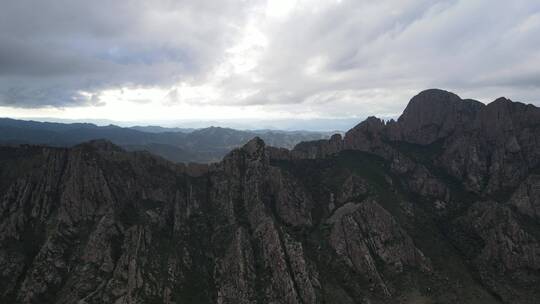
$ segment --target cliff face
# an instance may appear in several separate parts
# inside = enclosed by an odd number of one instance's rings
[[[421,147],[429,154],[429,163],[436,166],[460,181],[465,188],[478,194],[489,195],[511,191],[532,171],[540,166],[540,108],[511,101],[505,98],[500,98],[487,105],[471,100],[463,100],[454,94],[443,90],[432,89],[424,91],[413,97],[403,113],[398,120],[385,122],[372,116],[347,132],[343,140],[336,140],[310,142],[297,145],[291,154],[293,158],[312,158],[329,156],[339,151],[352,149],[376,154],[390,161],[400,157],[405,151],[402,146]]]
[[[258,137],[228,154],[219,164],[179,166],[145,153],[128,153],[105,141],[94,141],[69,149],[30,146],[0,147],[0,303],[442,303],[535,303],[540,294],[540,199],[538,163],[540,156],[539,109],[502,99],[486,106],[441,90],[428,90],[415,97],[397,122],[385,122],[371,117],[345,134],[328,140],[300,144],[292,151],[268,147]]]
[[[467,129],[484,106],[482,103],[472,100],[463,100],[458,96],[450,92],[434,89],[424,91],[413,97],[397,122],[391,129],[390,136],[393,140],[400,140],[412,143],[426,145],[431,144],[456,132],[462,132]]]

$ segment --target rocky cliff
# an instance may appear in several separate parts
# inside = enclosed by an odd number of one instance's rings
[[[210,165],[177,165],[146,153],[129,153],[106,141],[94,141],[68,149],[37,146],[0,147],[0,303],[420,303],[536,303],[540,293],[540,111],[536,107],[501,99],[486,105],[441,90],[428,90],[414,97],[399,120],[387,122],[371,117],[342,136],[336,135],[329,140],[301,143],[292,151],[270,147],[257,137],[229,154],[221,162]]]

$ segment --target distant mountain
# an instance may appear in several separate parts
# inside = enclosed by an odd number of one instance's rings
[[[540,297],[540,108],[501,98],[487,105],[440,90],[427,90],[413,97],[399,120],[387,122],[372,116],[342,135],[337,134],[328,139],[299,143],[293,150],[268,146],[259,136],[234,149],[216,164],[176,164],[143,152],[128,152],[106,140],[91,141],[68,148],[27,145],[0,148],[0,303],[189,303],[212,304],[255,303],[296,304],[326,303],[353,304],[427,303],[506,304],[537,304]],[[190,133],[181,139],[205,151],[213,145],[224,147],[248,134],[229,129],[210,128]],[[166,153],[184,153],[159,146]]]
[[[0,143],[7,144],[38,144],[62,147],[69,147],[84,142],[97,139],[106,139],[128,150],[145,150],[175,162],[209,162],[218,161],[231,150],[244,144],[255,136],[259,136],[271,144],[277,147],[291,148],[299,142],[309,140],[327,138],[329,134],[325,133],[295,131],[291,132],[266,130],[262,131],[243,131],[226,128],[214,127],[199,129],[166,128],[154,126],[138,126],[130,128],[119,127],[114,125],[102,126],[86,123],[76,123],[68,124],[17,120],[6,118],[0,118]]]
[[[171,127],[151,126],[133,126],[129,128],[132,129],[144,132],[151,133],[157,133],[174,132],[178,132],[189,133],[197,129],[193,128],[185,128]]]

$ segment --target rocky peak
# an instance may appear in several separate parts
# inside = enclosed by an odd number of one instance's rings
[[[494,118],[499,119],[504,118],[510,116],[510,115],[516,107],[514,106],[514,102],[504,97],[500,97],[488,104],[482,114],[487,115],[485,114],[490,115]],[[517,106],[518,108],[521,106]]]
[[[331,136],[329,141],[332,142],[340,142],[342,141],[342,137],[341,134],[337,133]]]
[[[222,162],[217,164],[218,166],[221,164],[225,166],[226,170],[230,171],[231,170],[235,171],[241,168],[245,168],[248,166],[253,166],[258,167],[262,164],[266,165],[269,161],[271,152],[266,150],[266,146],[263,140],[258,137],[254,137],[243,146],[235,149],[230,152],[224,157]]]
[[[292,303],[537,303],[540,296],[540,178],[537,170],[540,163],[540,118],[536,107],[500,99],[487,106],[441,90],[428,90],[417,95],[397,123],[370,117],[344,135],[300,144],[292,151],[269,147],[258,136],[227,155],[222,162],[209,165],[174,165],[147,154],[122,152],[110,142],[99,140],[68,149],[27,147],[0,147],[0,303]],[[493,129],[507,130],[511,131],[493,134],[505,141],[490,142],[485,134]],[[442,146],[420,147],[440,138]],[[366,153],[338,153],[344,149],[360,150]],[[415,145],[392,142],[393,138],[419,144]],[[477,130],[471,122],[481,122]]]
[[[294,157],[305,158],[318,158],[325,157],[332,154],[339,152],[343,149],[343,140],[341,134],[333,134],[329,140],[320,140],[304,142],[301,142],[295,146],[292,153]]]
[[[241,157],[243,158],[246,157],[253,160],[259,159],[263,159],[266,152],[266,144],[261,138],[257,136],[250,140],[245,144],[241,147],[235,149],[228,153],[224,158],[224,160]]]
[[[477,121],[480,125],[476,127],[491,129],[503,127],[511,127],[507,124],[513,123],[517,126],[526,127],[533,125],[533,126],[538,124],[540,120],[540,109],[532,105],[527,105],[519,102],[515,102],[504,97],[500,97],[487,105],[483,111],[479,113]]]
[[[490,106],[507,105],[514,103],[513,101],[503,96],[496,99],[488,105],[490,105]]]
[[[447,91],[436,89],[430,89],[422,92],[412,98],[405,110],[391,130],[391,134],[393,138],[419,144],[430,144],[453,133],[457,129],[462,128],[474,119],[477,113],[484,105],[477,101],[468,99],[464,100],[457,95]]]
[[[265,143],[261,138],[257,136],[252,139],[244,145],[241,149],[246,153],[249,158],[254,159],[260,159],[264,157],[265,151]]]
[[[385,125],[384,121],[374,116],[371,116],[353,128],[351,131],[356,130],[362,130],[362,132],[366,133],[370,133],[372,134],[377,133],[383,130]]]
[[[439,89],[428,89],[419,93],[411,99],[409,103],[403,113],[405,116],[410,115],[421,114],[419,109],[426,106],[431,107],[435,109],[439,109],[451,105],[456,104],[461,102],[462,100],[459,96],[451,92]]]
[[[383,120],[373,116],[371,116],[347,132],[345,136],[344,143],[344,147],[347,149],[356,149],[365,151],[369,151],[371,147],[375,145],[379,145],[381,140],[385,135],[386,126]]]

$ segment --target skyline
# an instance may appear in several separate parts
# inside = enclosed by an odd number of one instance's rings
[[[48,118],[62,120],[109,120],[122,123],[161,124],[185,121],[222,122],[234,120],[260,122],[262,127],[273,121],[355,121],[373,115],[385,118],[398,117],[411,97],[424,89],[436,87],[454,92],[464,98],[472,98],[487,103],[501,96],[526,103],[540,104],[540,3],[525,0],[501,3],[481,1],[382,1],[375,3],[356,1],[224,1],[131,1],[122,3],[65,1],[46,2],[25,0],[5,4],[0,17],[0,116],[16,118]]]

